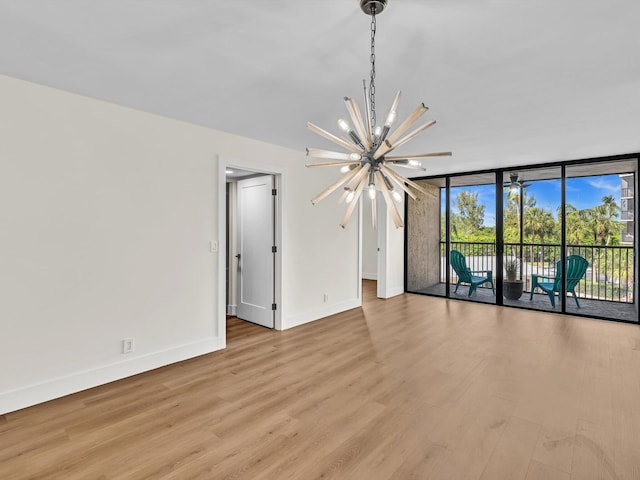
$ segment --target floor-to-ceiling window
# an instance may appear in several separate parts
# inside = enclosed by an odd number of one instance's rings
[[[557,262],[561,260],[561,234],[562,230],[561,213],[562,196],[561,167],[549,167],[512,170],[504,174],[503,203],[504,274],[503,282],[504,305],[519,306],[540,310],[553,310],[560,307],[559,302],[551,301],[551,297],[542,289],[550,282],[554,282]]]
[[[449,198],[449,241],[447,249],[446,238],[442,250],[448,253],[449,265],[449,298],[460,298],[487,303],[496,303],[495,285],[496,257],[496,180],[495,173],[476,174],[456,176],[450,179]]]
[[[638,322],[638,311],[635,290],[637,280],[635,204],[638,163],[636,156],[628,155],[590,161],[578,161],[421,179],[415,181],[428,188],[428,199],[410,200],[407,204],[406,291],[530,309]]]
[[[446,278],[443,271],[446,267],[442,253],[441,245],[446,237],[446,183],[444,178],[419,180],[416,182],[426,190],[426,194],[415,200],[409,197],[407,201],[407,253],[406,276],[407,290],[439,296],[446,296]]]
[[[566,301],[566,311],[570,313],[583,313],[623,320],[637,320],[635,309],[635,269],[634,240],[635,236],[634,199],[636,169],[637,161],[621,160],[570,165],[566,167],[566,177],[565,230],[567,250],[566,269],[569,274],[567,280],[570,289]],[[570,261],[577,257],[586,259],[587,265],[585,273],[577,283],[571,278]]]

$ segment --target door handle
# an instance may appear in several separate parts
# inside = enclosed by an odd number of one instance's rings
[[[239,258],[240,260],[241,256],[240,254],[236,254],[235,256],[238,260]]]

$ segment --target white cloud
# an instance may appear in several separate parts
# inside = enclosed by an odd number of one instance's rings
[[[618,177],[611,179],[600,177],[595,177],[595,178],[587,180],[587,183],[591,186],[597,189],[603,190],[611,194],[615,194],[620,192],[620,182]]]

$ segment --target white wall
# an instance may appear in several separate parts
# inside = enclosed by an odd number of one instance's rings
[[[378,272],[377,295],[380,298],[389,298],[404,293],[404,228],[396,228],[384,202],[380,200],[379,204],[383,207],[379,209],[378,224],[378,244],[380,248],[378,259]],[[398,205],[398,211],[404,220],[404,205]]]
[[[219,298],[219,271],[224,268],[224,258],[208,251],[211,239],[224,244],[224,232],[218,230],[219,157],[276,165],[283,170],[282,328],[286,328],[359,305],[357,218],[344,230],[338,226],[343,208],[330,199],[313,208],[308,198],[335,178],[334,172],[305,169],[302,153],[0,76],[0,212],[0,314],[2,329],[0,343],[0,414],[224,347],[224,298]],[[135,353],[122,355],[121,340],[127,337],[135,337]]]
[[[378,246],[377,229],[373,229],[372,218],[372,204],[367,195],[363,195],[361,201],[363,202],[362,239],[362,276],[364,279],[377,280],[378,254],[377,250]],[[377,204],[378,208],[386,208],[380,192],[378,192]]]

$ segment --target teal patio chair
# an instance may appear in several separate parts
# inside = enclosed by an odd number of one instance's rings
[[[557,262],[555,278],[532,274],[532,284],[530,298],[532,301],[535,288],[537,287],[544,291],[549,297],[553,308],[555,308],[555,293],[558,292],[559,296],[562,289],[562,260]],[[566,292],[573,294],[577,307],[580,308],[578,298],[575,292],[575,288],[586,272],[588,265],[588,261],[583,257],[576,255],[571,255],[566,258],[567,270]]]
[[[467,265],[465,256],[456,250],[451,250],[450,257],[451,265],[457,275],[458,279],[454,293],[456,293],[461,283],[466,283],[470,284],[468,296],[471,296],[478,286],[486,283],[490,283],[494,296],[495,294],[495,287],[493,281],[491,270],[482,270],[472,271]],[[476,275],[474,274],[486,274],[484,275]]]

